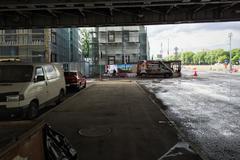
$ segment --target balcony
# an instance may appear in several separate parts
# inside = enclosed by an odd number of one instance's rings
[[[23,42],[11,41],[6,41],[4,42],[0,42],[0,46],[29,46],[27,45],[32,46],[37,46],[44,45],[44,42],[42,41],[32,41],[31,43],[27,42]]]

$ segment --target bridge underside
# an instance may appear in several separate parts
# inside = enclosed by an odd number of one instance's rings
[[[41,1],[37,0],[0,0],[0,29],[21,28],[31,28],[54,27],[75,27],[79,26],[83,27],[96,26],[136,25],[157,24],[193,23],[198,22],[207,22],[230,21],[240,20],[240,0],[127,0],[90,0],[42,0]]]

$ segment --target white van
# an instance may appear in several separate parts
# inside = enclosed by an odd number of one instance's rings
[[[58,103],[62,101],[65,95],[66,90],[65,85],[65,81],[64,77],[63,70],[60,65],[56,64],[32,64],[5,62],[0,62],[0,115],[6,116],[7,115],[14,117],[18,115],[22,115],[27,118],[31,119],[37,116],[40,109],[50,103],[54,102]]]

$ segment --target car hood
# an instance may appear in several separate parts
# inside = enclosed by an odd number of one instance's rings
[[[0,83],[0,93],[15,92],[20,92],[20,93],[27,87],[29,83]]]

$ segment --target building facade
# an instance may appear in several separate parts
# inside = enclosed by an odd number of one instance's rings
[[[149,59],[149,46],[147,36],[147,31],[145,27],[143,26],[125,26],[123,27],[103,27],[95,28],[91,33],[91,54],[94,62],[99,64],[105,65],[106,64],[125,64],[136,63],[140,60],[145,60]]]
[[[70,51],[69,53],[70,57],[69,61],[71,62],[75,62],[84,61],[84,56],[82,55],[81,46],[81,38],[80,29],[76,28],[70,28]]]
[[[22,62],[77,62],[81,61],[80,37],[79,28],[62,28],[60,29],[30,29],[8,30],[0,30],[0,57],[15,57],[19,58]]]

